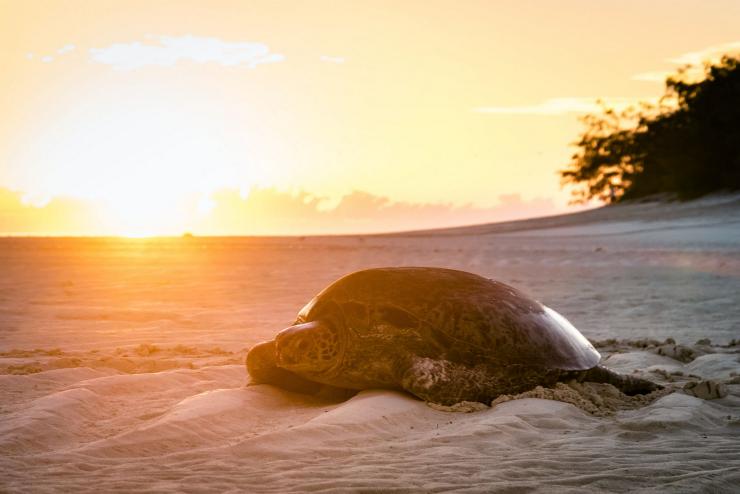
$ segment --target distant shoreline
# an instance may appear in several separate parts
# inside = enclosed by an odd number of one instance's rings
[[[134,242],[144,242],[148,240],[163,239],[188,241],[198,239],[281,239],[302,240],[308,238],[344,238],[390,236],[404,237],[411,236],[443,236],[500,234],[626,221],[637,221],[648,222],[696,218],[708,215],[718,215],[719,217],[740,215],[740,193],[732,194],[716,194],[689,201],[679,201],[660,196],[597,207],[583,211],[515,220],[428,229],[387,232],[358,233],[306,234],[297,233],[293,235],[211,235],[194,232],[184,232],[179,235],[134,236],[118,235],[55,235],[33,234],[1,234],[0,239],[103,239],[128,240]]]

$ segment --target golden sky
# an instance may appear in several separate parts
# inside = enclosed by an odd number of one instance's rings
[[[740,48],[740,3],[736,1],[400,1],[78,1],[0,0],[0,233],[103,234],[177,234],[187,230],[198,233],[251,234],[375,231],[472,223],[567,211],[568,191],[560,189],[557,171],[567,164],[580,128],[576,115],[593,110],[597,96],[620,105],[661,95],[663,76],[680,65]]]

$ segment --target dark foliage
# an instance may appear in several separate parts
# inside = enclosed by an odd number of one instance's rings
[[[643,105],[618,113],[605,106],[602,114],[585,116],[582,120],[586,128],[576,146],[580,149],[572,158],[569,168],[560,172],[564,184],[573,184],[579,187],[573,192],[577,200],[586,200],[596,197],[608,202],[645,197],[657,194],[668,194],[683,199],[695,198],[712,192],[728,190],[740,190],[740,58],[725,57],[716,65],[706,64],[701,80],[690,80],[691,68],[687,66],[666,80],[665,93],[659,105]]]

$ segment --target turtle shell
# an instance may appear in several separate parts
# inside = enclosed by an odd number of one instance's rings
[[[512,365],[548,369],[583,370],[595,367],[601,356],[582,334],[560,315],[509,285],[466,272],[448,269],[424,267],[400,267],[371,269],[355,272],[338,280],[319,293],[299,314],[296,324],[319,320],[327,322],[340,331],[354,354],[358,352],[409,352],[419,357],[441,359],[468,365],[486,364],[498,366]]]

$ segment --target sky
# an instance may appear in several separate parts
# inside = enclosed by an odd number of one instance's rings
[[[577,116],[595,111],[597,97],[620,107],[642,100],[654,100],[661,94],[665,76],[681,65],[740,50],[740,3],[736,1],[446,1],[121,1],[0,1],[0,234],[144,235],[163,234],[291,234],[377,232],[497,221],[573,211],[568,190],[561,187],[558,171],[567,166],[581,127]]]

